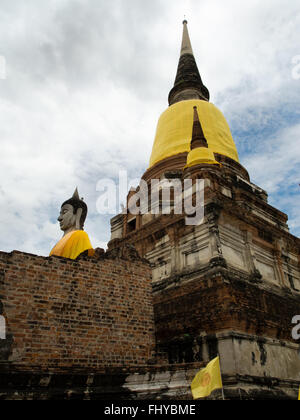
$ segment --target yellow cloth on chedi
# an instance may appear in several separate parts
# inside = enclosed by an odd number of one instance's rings
[[[65,236],[55,245],[50,254],[50,256],[57,256],[66,258],[71,259],[75,259],[82,253],[88,250],[90,256],[93,255],[94,251],[91,244],[88,234],[81,230],[73,231],[69,233]]]

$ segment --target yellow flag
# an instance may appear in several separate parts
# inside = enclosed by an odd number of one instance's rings
[[[217,358],[211,361],[207,366],[207,367],[199,371],[195,377],[191,385],[192,394],[194,399],[204,398],[210,395],[216,389],[223,388],[221,374],[219,356]]]
[[[300,402],[300,387],[299,390],[299,395],[298,399]]]

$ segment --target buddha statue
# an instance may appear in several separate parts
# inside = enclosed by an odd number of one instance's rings
[[[62,204],[60,214],[58,218],[61,230],[64,232],[63,238],[55,245],[50,254],[50,256],[57,256],[71,259],[75,259],[83,253],[85,253],[90,256],[94,255],[94,251],[91,244],[88,234],[83,229],[87,214],[88,209],[86,204],[79,196],[77,187],[72,197],[72,198],[66,201]]]

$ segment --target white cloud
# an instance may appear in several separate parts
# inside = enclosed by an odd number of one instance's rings
[[[300,181],[299,175],[300,165],[300,124],[287,128],[279,132],[275,138],[269,138],[269,143],[264,148],[260,147],[258,152],[247,157],[242,163],[247,168],[253,179],[270,193],[277,193],[283,188],[287,189],[292,186],[298,186]]]
[[[288,160],[291,168],[298,168],[299,144],[296,140],[299,127],[295,121],[290,129],[289,115],[299,115],[299,95],[300,83],[292,78],[292,57],[300,54],[299,45],[300,31],[298,1],[269,0],[264,2],[253,0],[246,3],[235,0],[173,1],[154,0],[150,2],[113,0],[59,0],[43,3],[36,0],[30,0],[25,3],[20,1],[3,1],[1,5],[0,54],[5,57],[7,78],[0,81],[0,224],[1,228],[0,249],[7,251],[15,249],[46,255],[60,235],[56,220],[60,204],[71,196],[76,185],[90,207],[86,228],[96,244],[104,245],[109,239],[109,218],[96,214],[96,184],[100,177],[117,177],[119,169],[128,169],[130,178],[139,177],[147,169],[159,114],[167,107],[167,96],[175,78],[181,40],[181,21],[186,13],[194,51],[203,80],[212,93],[212,99],[222,109],[235,130],[243,132],[243,138],[236,139],[241,151],[245,150],[243,160],[255,178],[273,193],[277,193],[284,179],[292,189],[293,172],[285,170]],[[257,142],[251,131],[274,125],[276,120],[280,119],[280,136],[277,128],[264,144],[265,150],[249,155],[249,143],[257,149]],[[282,157],[284,149],[280,142],[282,138],[289,143],[289,158]],[[283,203],[292,213],[292,223],[297,225],[293,203]],[[271,158],[281,168],[279,173],[268,163]],[[273,143],[276,153],[271,152]]]
[[[265,146],[261,145],[257,153],[247,156],[242,163],[248,169],[253,181],[266,190],[270,195],[270,204],[279,209],[288,213],[290,221],[289,226],[294,234],[300,235],[300,220],[299,216],[300,200],[300,124],[297,124],[280,131],[275,138],[267,138],[264,143]]]

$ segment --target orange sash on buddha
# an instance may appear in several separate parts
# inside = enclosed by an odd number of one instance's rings
[[[87,233],[81,230],[77,230],[79,231],[74,231],[69,233],[65,236],[55,245],[50,254],[50,256],[57,256],[71,259],[75,259],[82,253],[88,250],[90,256],[94,254],[93,249]]]

